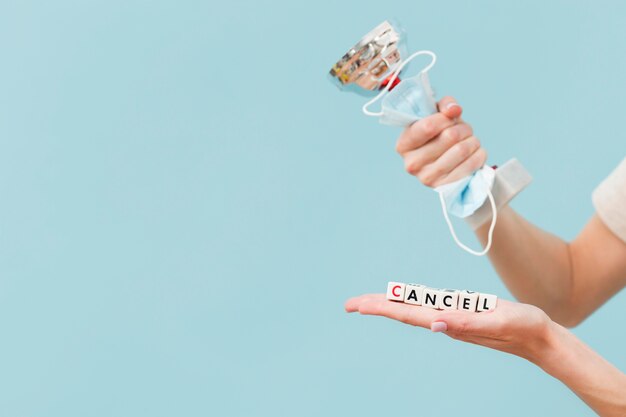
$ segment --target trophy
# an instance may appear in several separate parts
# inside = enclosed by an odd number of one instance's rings
[[[406,36],[399,26],[389,21],[385,21],[368,33],[355,45],[346,52],[332,67],[329,73],[331,80],[343,90],[356,92],[365,95],[378,91],[381,92],[363,106],[363,111],[366,115],[380,117],[381,123],[397,126],[406,126],[437,111],[436,102],[427,74],[437,59],[432,51],[418,51],[407,57]],[[420,55],[429,55],[432,61],[415,76],[403,80],[399,78],[400,73],[409,62]],[[375,112],[368,110],[370,106],[383,97],[381,111]]]

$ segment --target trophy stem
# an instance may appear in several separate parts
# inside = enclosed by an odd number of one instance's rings
[[[381,90],[385,89],[393,75],[393,73],[392,72],[385,80],[384,79],[380,85],[379,90]],[[401,81],[400,79],[400,75],[398,73],[398,76],[394,79],[390,88],[389,87],[389,91],[393,90]]]

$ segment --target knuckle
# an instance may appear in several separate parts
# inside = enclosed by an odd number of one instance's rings
[[[475,152],[474,156],[474,160],[472,164],[474,169],[476,169],[481,167],[485,164],[487,157],[486,152],[482,147]]]
[[[436,133],[436,127],[434,123],[431,119],[427,118],[421,120],[418,124],[423,135],[428,138],[432,138]]]
[[[445,129],[442,133],[442,138],[445,142],[453,144],[453,143],[457,143],[460,139],[460,133],[457,129],[453,128]]]
[[[408,173],[412,175],[416,175],[419,171],[420,170],[419,167],[415,161],[406,161],[405,164],[405,169]]]
[[[483,165],[486,161],[488,158],[488,152],[483,148],[480,149],[481,155],[481,165]]]
[[[405,159],[405,169],[408,173],[412,175],[416,175],[423,169],[425,164],[423,158],[419,152],[416,153]]]
[[[473,148],[472,144],[468,141],[464,141],[455,145],[455,150],[457,154],[461,159],[465,159],[467,158],[472,154]]]
[[[396,141],[395,150],[399,155],[403,154],[405,148],[404,143],[404,142],[401,138]]]
[[[446,172],[441,165],[439,165],[435,164],[432,168],[432,176],[436,179],[446,174]]]
[[[478,138],[474,136],[470,136],[467,140],[469,146],[472,151],[473,152],[477,150],[480,146],[480,142]]]
[[[486,161],[487,163],[487,151],[482,148],[481,148],[477,151],[479,152],[478,156],[479,155],[478,159],[480,163],[481,166],[485,164]]]
[[[397,139],[395,149],[397,153],[402,154],[408,150],[413,136],[413,134],[410,127],[407,127]]]
[[[425,172],[423,171],[418,174],[418,176],[419,180],[425,185],[429,187],[431,187],[434,185],[436,177],[435,173],[431,170]]]

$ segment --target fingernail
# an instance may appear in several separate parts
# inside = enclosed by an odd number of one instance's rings
[[[451,102],[449,103],[445,106],[446,110],[451,108],[455,106],[458,107],[460,107],[458,103],[454,102]]]
[[[447,324],[444,322],[435,322],[431,323],[431,331],[434,332],[443,332],[447,331]]]

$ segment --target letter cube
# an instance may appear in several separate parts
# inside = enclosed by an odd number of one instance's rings
[[[444,289],[440,291],[439,305],[438,305],[440,309],[447,310],[457,309],[458,302],[459,296],[459,291],[451,289]]]
[[[479,293],[467,290],[464,290],[459,293],[458,310],[475,312],[478,303]]]
[[[406,284],[405,290],[404,303],[416,305],[422,305],[423,291],[425,287],[419,284]]]
[[[438,309],[439,302],[440,296],[440,291],[433,288],[425,287],[423,290],[422,306],[427,307],[434,309]]]
[[[481,312],[495,309],[497,304],[497,297],[496,295],[480,293],[479,295],[478,302],[477,311]]]
[[[389,282],[388,284],[386,298],[393,301],[400,301],[400,302],[404,301],[405,289],[406,284],[398,282]]]

